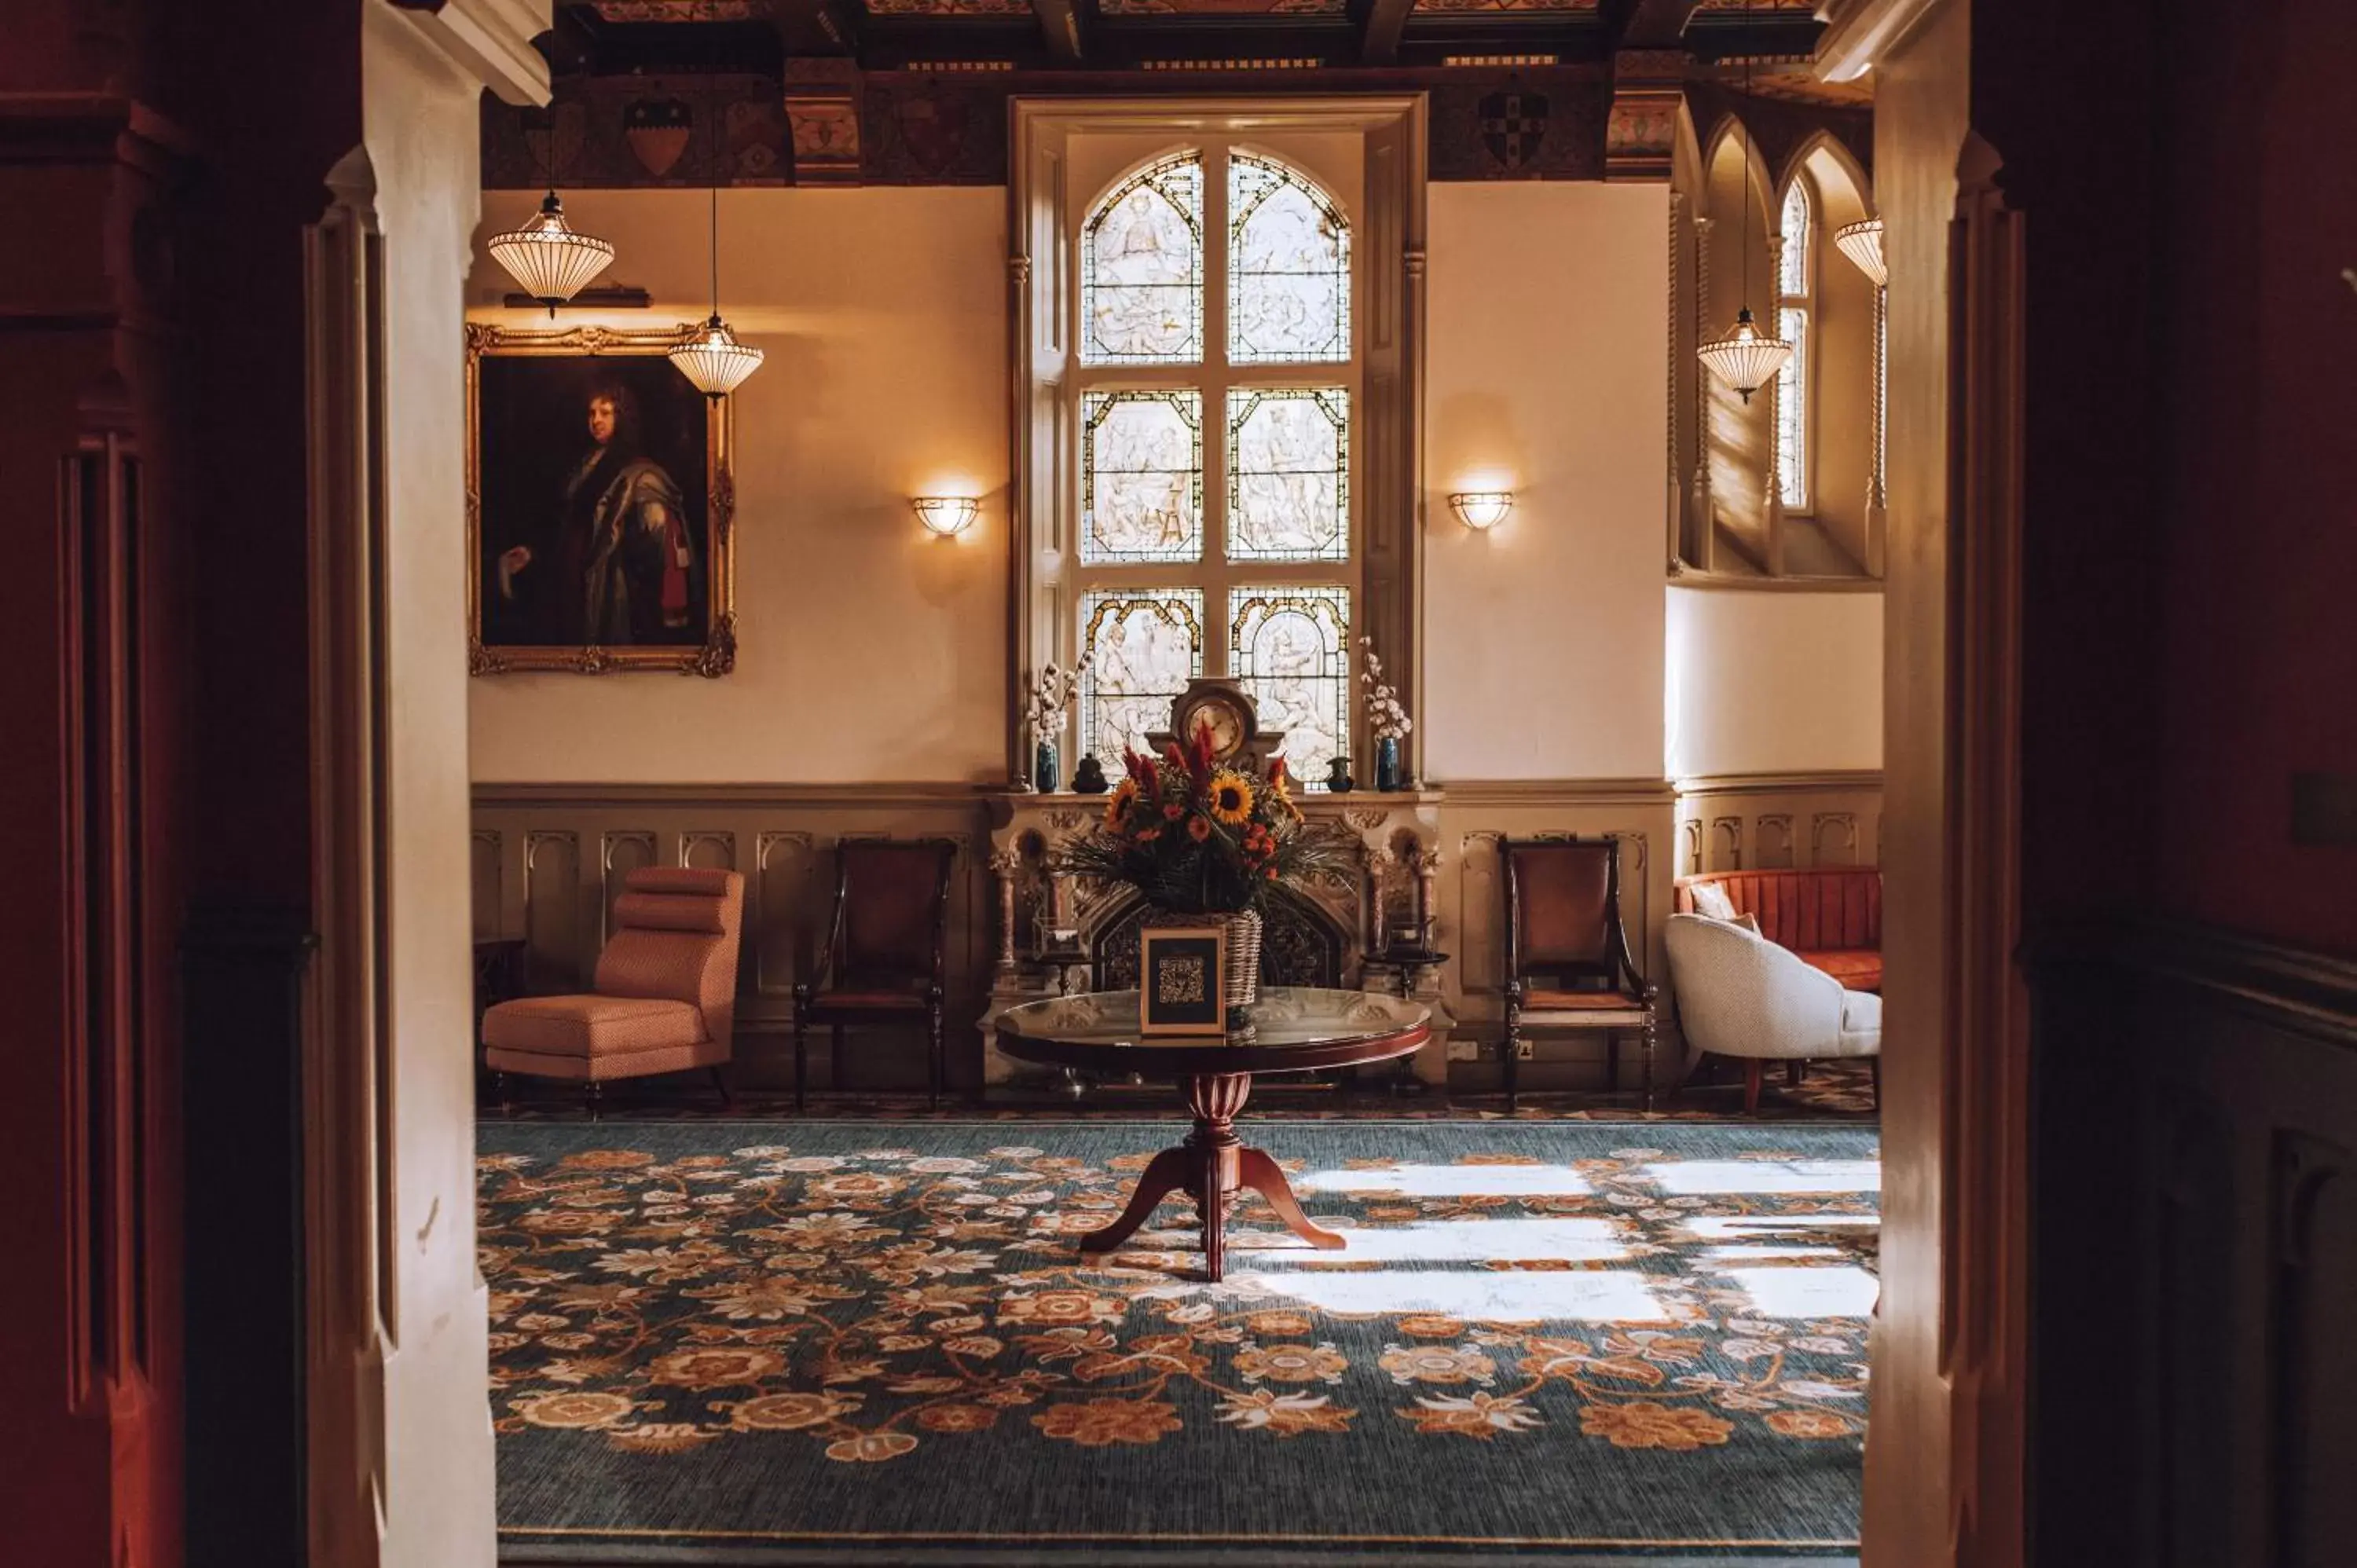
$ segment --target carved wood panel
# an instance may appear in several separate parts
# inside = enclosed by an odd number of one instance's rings
[[[600,944],[611,938],[614,929],[613,908],[616,902],[625,890],[630,873],[656,865],[658,859],[657,834],[651,830],[608,831],[602,835],[600,857],[601,906],[598,929]],[[593,966],[586,961],[577,961],[586,974]]]
[[[497,830],[475,830],[470,836],[469,881],[473,939],[479,940],[496,939],[501,928],[505,906],[502,857],[503,837]]]
[[[756,873],[750,880],[748,942],[752,989],[759,994],[789,997],[804,961],[801,933],[815,924],[809,911],[815,897],[816,860],[813,835],[805,831],[761,832],[756,839]]]
[[[527,946],[527,971],[536,990],[571,989],[584,975],[579,942],[578,900],[582,886],[579,835],[574,832],[544,830],[529,832],[524,843],[524,937]]]

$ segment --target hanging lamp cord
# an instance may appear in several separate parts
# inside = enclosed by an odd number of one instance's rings
[[[711,321],[716,324],[719,319],[717,302],[717,193],[720,170],[720,154],[718,141],[718,115],[716,107],[712,112],[712,122],[709,137],[711,162],[710,232],[709,252],[712,298]]]

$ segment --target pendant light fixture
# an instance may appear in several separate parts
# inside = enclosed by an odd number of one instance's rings
[[[719,175],[717,113],[714,116],[710,245],[712,313],[700,328],[689,328],[669,351],[669,359],[697,389],[715,401],[730,392],[758,369],[765,357],[762,349],[738,341],[719,313],[717,283],[717,197]]]
[[[492,235],[486,245],[491,257],[508,272],[525,294],[547,306],[550,317],[612,262],[616,251],[608,242],[571,230],[554,186],[554,117],[551,112],[544,171],[549,185],[538,216],[521,229]]]
[[[1878,289],[1887,285],[1888,276],[1884,250],[1884,224],[1878,216],[1845,225],[1832,236],[1837,248]]]
[[[1732,330],[1723,337],[1701,345],[1697,354],[1704,365],[1738,392],[1745,404],[1758,389],[1773,379],[1792,355],[1791,345],[1777,338],[1761,335],[1748,305],[1749,251],[1744,229],[1749,208],[1749,148],[1748,125],[1738,116],[1744,138],[1739,180],[1738,244],[1744,300]],[[1756,45],[1749,27],[1751,6],[1746,0],[1747,41],[1744,60],[1744,98],[1748,110],[1751,94],[1751,59]]]

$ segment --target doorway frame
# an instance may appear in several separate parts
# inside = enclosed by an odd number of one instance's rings
[[[1878,71],[1876,188],[1892,258],[1890,499],[1886,643],[1886,956],[1894,1036],[1919,1042],[1893,1052],[1885,1070],[1883,1293],[1875,1326],[1862,1559],[1868,1568],[2008,1568],[2022,1562],[2029,1082],[2027,1026],[2017,948],[2021,231],[1996,186],[1996,156],[1969,134],[1967,0],[1837,0],[1818,69],[1834,80]],[[312,733],[323,944],[342,966],[315,975],[302,1026],[306,1081],[318,1084],[303,1179],[311,1236],[306,1298],[315,1381],[308,1432],[314,1560],[355,1568],[404,1561],[384,1470],[416,1408],[386,1402],[382,1271],[431,1218],[404,1212],[390,1174],[404,1071],[383,993],[390,972],[384,771],[403,732],[381,726],[391,678],[381,633],[393,611],[376,543],[394,520],[372,500],[363,477],[385,454],[387,424],[455,417],[447,407],[409,406],[339,324],[357,319],[333,297],[314,303],[313,688],[321,703]],[[539,0],[450,0],[398,15],[458,68],[511,102],[548,102],[547,76],[521,28],[547,9]],[[435,1384],[433,1425],[488,1418],[488,1380],[457,1369]],[[366,242],[362,181],[344,181],[345,235]],[[495,1527],[468,1537],[468,1563],[496,1562]],[[405,330],[399,295],[386,297],[379,329],[389,341]],[[472,1210],[442,1220],[472,1235]],[[485,1310],[479,1275],[468,1311]]]

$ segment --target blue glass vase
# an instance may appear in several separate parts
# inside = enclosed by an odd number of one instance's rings
[[[1375,786],[1378,791],[1395,792],[1405,788],[1405,783],[1399,739],[1394,736],[1379,737],[1377,747]]]
[[[1058,744],[1054,739],[1042,737],[1035,742],[1033,770],[1033,784],[1039,792],[1055,793],[1060,787],[1060,756]]]

